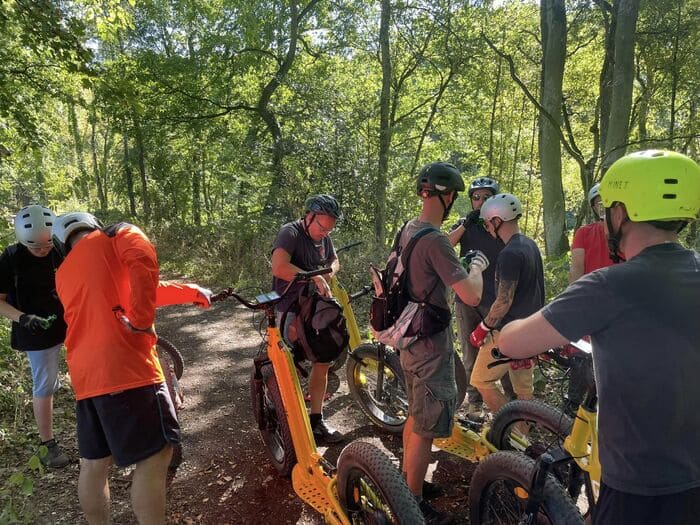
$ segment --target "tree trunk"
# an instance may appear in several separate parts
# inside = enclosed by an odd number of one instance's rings
[[[378,162],[378,170],[375,188],[375,220],[374,227],[375,239],[380,246],[384,246],[386,227],[386,190],[388,182],[388,164],[392,130],[390,124],[390,106],[392,71],[390,51],[389,33],[391,14],[391,0],[381,0],[381,15],[379,37],[379,42],[382,72],[382,85],[380,97],[380,124]]]
[[[201,205],[200,194],[201,196],[200,181],[201,177],[200,172],[200,163],[199,154],[195,152],[192,165],[192,217],[193,221],[196,226],[201,226]]]
[[[81,198],[89,200],[90,196],[88,181],[90,180],[84,160],[84,147],[82,138],[80,133],[76,108],[74,103],[70,103],[68,116],[69,118],[69,127],[73,140],[75,160],[80,174],[80,178],[75,186],[80,190]]]
[[[610,115],[609,115],[607,135],[604,144],[604,156],[602,166],[603,173],[616,160],[625,154],[628,138],[633,84],[635,71],[634,60],[636,24],[637,20],[640,0],[619,0],[616,11],[617,15],[615,35],[614,63]]]
[[[145,162],[145,151],[142,131],[139,118],[135,113],[133,119],[138,158],[139,175],[140,175],[144,219],[147,224],[150,220],[151,212],[147,178]]]
[[[133,179],[133,174],[130,162],[130,153],[127,134],[125,129],[123,136],[124,162],[125,176],[130,209],[130,215],[135,218],[136,215],[136,204]]]
[[[677,110],[676,103],[678,89],[679,75],[680,67],[678,63],[678,54],[681,23],[681,15],[683,0],[677,0],[676,21],[676,31],[674,32],[671,71],[671,90],[670,113],[668,148],[672,150],[674,149],[676,118],[676,114]]]
[[[107,209],[107,201],[100,170],[100,168],[97,156],[97,121],[95,108],[92,105],[90,112],[91,138],[91,155],[93,167],[93,176],[95,181],[100,210],[105,213]]]
[[[500,91],[500,87],[502,72],[502,60],[499,56],[497,67],[495,84],[491,110],[489,130],[489,138],[488,161],[489,165],[488,172],[488,176],[491,177],[493,172],[493,160],[494,138],[494,129],[496,118],[496,112],[498,99]]]
[[[616,18],[615,8],[608,1],[602,0],[598,0],[598,5],[600,6],[603,19],[605,33],[604,44],[604,57],[599,79],[599,111],[600,123],[599,128],[600,140],[600,144],[605,145],[608,131],[608,126],[610,117],[613,77],[616,23]]]
[[[548,119],[540,114],[539,131],[539,153],[542,178],[542,187],[544,214],[545,251],[547,256],[558,256],[568,252],[568,243],[565,233],[565,215],[564,196],[561,175],[561,147],[558,130]],[[543,52],[541,105],[560,126],[562,121],[562,88],[566,51],[566,17],[564,0],[542,0],[541,5],[542,38]]]

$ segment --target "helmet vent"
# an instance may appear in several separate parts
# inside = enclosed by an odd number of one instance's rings
[[[32,224],[25,224],[24,227],[26,229],[30,229],[32,228]]]
[[[661,197],[664,199],[676,199],[677,197],[677,195],[675,194],[665,194]]]
[[[667,184],[678,184],[678,179],[664,179],[664,183]]]

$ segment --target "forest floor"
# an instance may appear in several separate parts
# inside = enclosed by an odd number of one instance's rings
[[[184,459],[168,489],[167,524],[322,524],[322,516],[296,496],[290,480],[279,476],[268,459],[252,415],[249,384],[253,356],[257,354],[261,339],[257,329],[260,320],[232,301],[225,301],[205,310],[189,307],[168,307],[159,311],[157,325],[159,333],[174,343],[184,355],[186,366],[182,381],[185,393],[185,407],[180,413],[183,436]],[[74,525],[87,523],[81,513],[77,497],[78,455],[74,433],[66,429],[60,435],[61,443],[75,460],[68,468],[46,472],[35,481],[35,490],[29,501],[34,523],[41,525],[67,524]],[[386,452],[397,466],[402,453],[400,437],[387,434],[371,424],[362,414],[349,395],[343,367],[338,373],[329,375],[329,391],[334,394],[323,410],[331,424],[347,434],[348,441],[357,439],[371,442]],[[428,478],[446,487],[446,494],[433,502],[436,507],[454,514],[458,523],[468,523],[467,495],[469,479],[475,464],[435,451]],[[130,469],[115,469],[110,479],[113,523],[118,524],[135,524],[136,520],[129,507]],[[72,409],[72,395],[64,388],[57,400],[57,412],[69,419]],[[343,446],[319,447],[325,458],[334,464]],[[24,461],[19,450],[16,458],[4,458],[2,463],[19,465]]]

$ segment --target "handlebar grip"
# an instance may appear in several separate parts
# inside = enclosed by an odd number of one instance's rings
[[[348,244],[336,249],[336,254],[362,244],[363,244],[364,241],[357,241]]]
[[[329,267],[311,271],[304,271],[297,273],[295,277],[294,281],[308,280],[316,276],[328,274],[332,272],[332,268]]]

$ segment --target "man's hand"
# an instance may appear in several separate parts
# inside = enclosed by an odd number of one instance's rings
[[[212,290],[205,288],[195,284],[190,285],[198,292],[195,299],[193,302],[201,308],[209,308],[211,305]]]
[[[117,318],[130,332],[150,335],[155,337],[156,335],[153,325],[147,328],[140,328],[136,327],[130,322],[129,318],[125,315],[124,310],[120,307],[116,307],[112,309]]]
[[[317,275],[312,278],[315,284],[318,291],[322,296],[330,298],[332,295],[328,282],[326,280],[324,275]]]
[[[479,250],[469,250],[464,257],[468,261],[468,271],[477,270],[482,272],[486,270],[489,265],[489,261],[485,254]]]
[[[478,349],[482,346],[486,337],[491,330],[486,324],[482,321],[472,332],[469,337],[469,341],[472,346]]]
[[[48,329],[51,324],[50,320],[37,315],[25,313],[21,315],[18,322],[21,327],[26,330],[33,335],[40,333],[40,330],[44,330]]]

